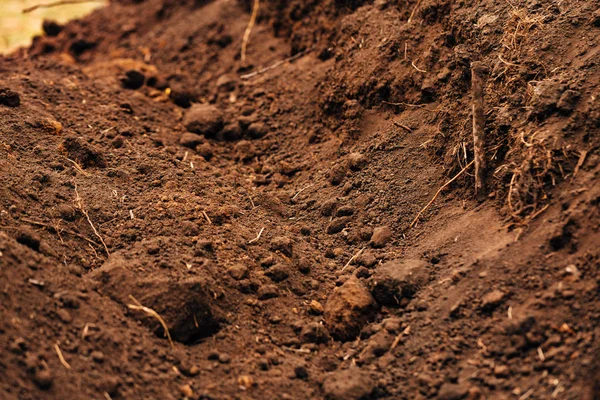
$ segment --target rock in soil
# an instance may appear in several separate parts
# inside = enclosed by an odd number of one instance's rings
[[[131,295],[144,306],[152,309],[160,315],[165,322],[173,339],[185,343],[191,343],[199,339],[210,335],[217,331],[220,324],[217,310],[213,303],[213,297],[209,289],[214,285],[209,277],[198,276],[181,280],[173,280],[166,278],[142,278],[128,268],[129,262],[119,254],[113,254],[104,265],[90,275],[100,283],[100,291],[126,306],[136,303],[129,296]],[[163,327],[157,319],[142,311],[130,309],[129,314],[140,320],[160,337],[165,337]]]
[[[358,400],[365,399],[373,393],[375,387],[375,383],[367,373],[355,367],[348,368],[350,369],[336,371],[328,374],[323,383],[323,391],[327,400]]]
[[[391,230],[388,226],[382,226],[374,229],[370,241],[371,246],[375,248],[381,248],[385,247],[388,242],[392,239],[393,234]]]
[[[412,299],[419,290],[429,282],[429,263],[419,260],[408,260],[392,260],[381,265],[376,268],[368,284],[373,296],[379,304],[390,306],[398,306],[402,304],[403,299],[407,300]]]
[[[343,341],[346,341],[355,339],[364,325],[372,318],[376,310],[376,304],[370,293],[354,275],[341,286],[335,289],[329,297],[325,306],[325,322],[333,338]]]
[[[219,133],[223,127],[224,123],[224,118],[222,113],[216,106],[208,104],[195,104],[184,114],[183,123],[187,130],[190,132],[202,135],[206,137],[212,137]]]
[[[502,304],[506,297],[506,293],[500,290],[494,290],[483,296],[481,306],[482,311],[487,312],[491,312],[501,304]]]

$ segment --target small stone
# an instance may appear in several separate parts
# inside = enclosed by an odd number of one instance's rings
[[[185,398],[191,399],[194,395],[193,389],[192,388],[189,384],[185,384],[185,385],[180,386],[180,391],[181,395]]]
[[[377,264],[377,260],[375,256],[372,252],[367,250],[358,256],[355,260],[358,265],[364,266],[368,268],[372,268],[373,267]]]
[[[321,214],[324,216],[332,216],[335,212],[338,207],[338,201],[335,199],[329,199],[322,203],[321,208],[320,206]]]
[[[388,242],[392,239],[393,234],[391,230],[388,226],[381,226],[383,227],[378,227],[373,230],[373,234],[370,241],[371,246],[375,248],[381,248],[385,247]]]
[[[249,272],[248,267],[242,264],[235,264],[231,266],[230,266],[227,271],[230,276],[235,280],[239,280],[243,279],[247,277]]]
[[[351,170],[357,171],[363,169],[367,165],[368,161],[367,157],[360,153],[355,153],[357,152],[349,154],[348,159],[348,163]]]
[[[444,383],[439,390],[437,399],[442,400],[459,400],[464,399],[468,395],[469,389],[465,385],[459,384]]]
[[[325,396],[328,400],[358,400],[368,398],[372,393],[375,387],[375,383],[367,373],[355,367],[344,370],[339,370],[328,374],[323,382],[323,389]]]
[[[236,89],[238,82],[238,80],[236,76],[231,74],[223,74],[217,79],[216,83],[217,89],[221,92],[230,92]]]
[[[352,276],[341,286],[334,289],[333,293],[329,297],[325,306],[325,321],[330,332],[335,339],[344,341],[353,340],[359,333],[362,328],[372,317],[376,309],[376,304],[370,293],[360,282],[356,277]]]
[[[329,224],[326,229],[326,232],[331,235],[331,234],[335,234],[341,232],[348,224],[351,220],[349,217],[340,217],[332,220]]]
[[[219,363],[224,364],[229,364],[231,361],[231,357],[226,353],[220,353],[218,359]]]
[[[298,267],[299,272],[300,272],[305,275],[310,273],[311,269],[311,263],[309,259],[305,257],[303,257],[298,260],[297,268]]]
[[[403,299],[411,300],[419,290],[429,282],[429,276],[428,263],[420,260],[409,260],[393,260],[385,263],[377,267],[369,282],[369,287],[373,295],[379,304],[390,306],[397,306],[401,305]]]
[[[329,181],[333,186],[337,186],[341,184],[345,178],[346,177],[347,169],[348,169],[346,165],[344,164],[340,164],[333,167],[332,168],[329,173]]]
[[[269,132],[269,128],[265,123],[261,122],[254,122],[249,125],[246,130],[249,137],[253,139],[258,139],[263,137]]]
[[[206,161],[210,161],[214,155],[213,149],[210,143],[205,143],[197,145],[195,149],[197,154],[204,158]]]
[[[16,92],[7,88],[0,88],[0,105],[3,105],[9,107],[18,107],[20,104],[20,95]]]
[[[510,373],[510,371],[508,367],[504,365],[496,365],[494,368],[493,372],[496,377],[501,378],[505,378],[509,377]]]
[[[72,317],[68,311],[64,309],[59,309],[58,311],[57,309],[57,314],[60,320],[64,323],[69,324],[71,321],[72,323]]]
[[[286,265],[282,264],[276,264],[265,271],[265,275],[275,282],[280,282],[285,280],[289,277],[290,273],[289,274],[289,269]]]
[[[280,252],[284,255],[288,257],[292,257],[293,247],[293,241],[288,237],[276,237],[271,241],[270,246],[271,250]]]
[[[125,73],[125,76],[120,79],[122,87],[135,90],[140,88],[144,85],[145,79],[145,75],[139,71],[135,70],[130,70]]]
[[[552,113],[556,108],[558,102],[563,92],[563,86],[557,82],[552,80],[542,80],[534,88],[531,100],[531,116],[542,118]]]
[[[268,284],[267,285],[263,285],[258,289],[257,294],[259,300],[265,300],[275,298],[279,296],[278,288],[274,285]]]
[[[238,378],[238,384],[245,390],[251,388],[254,384],[254,380],[251,376],[245,375],[243,375]]]
[[[336,215],[338,217],[350,216],[354,214],[354,207],[347,205],[337,208]]]
[[[324,309],[321,303],[315,300],[312,300],[309,305],[309,313],[313,314],[314,315],[320,315],[324,313]]]
[[[222,130],[224,123],[224,118],[222,113],[218,108],[213,105],[207,104],[194,104],[186,113],[183,119],[183,123],[187,130],[190,132],[206,136],[207,137],[212,137]]]
[[[502,304],[506,297],[506,293],[502,291],[498,290],[494,290],[483,296],[482,300],[481,309],[486,312],[491,312],[501,304]]]
[[[98,363],[103,363],[105,359],[105,358],[104,354],[100,351],[93,351],[91,354],[91,356],[92,360]]]
[[[182,134],[182,135],[179,142],[182,146],[193,149],[196,149],[196,147],[201,145],[205,142],[205,138],[202,136],[194,133],[186,132]]]

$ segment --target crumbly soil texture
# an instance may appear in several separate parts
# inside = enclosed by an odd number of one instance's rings
[[[600,399],[600,12],[596,0],[373,0],[115,0],[86,18],[63,26],[49,21],[30,47],[0,58],[0,399],[27,399]],[[475,62],[484,85],[485,188],[475,194],[471,68]],[[255,5],[259,9],[242,59],[242,42]]]

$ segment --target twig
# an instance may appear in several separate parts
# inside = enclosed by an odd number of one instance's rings
[[[253,239],[248,242],[250,244],[255,242],[259,240],[265,228],[263,226],[259,232],[256,238]]]
[[[50,230],[58,233],[56,229],[54,226],[37,221],[24,218],[20,218],[21,221],[35,225],[46,228]],[[98,245],[98,243],[88,238],[83,235],[77,233],[66,229],[61,229],[61,232],[67,233],[68,234],[79,238],[85,240],[90,243],[96,245]]]
[[[485,185],[486,171],[485,142],[485,120],[483,75],[485,72],[480,62],[475,62],[471,64],[472,82],[472,91],[473,133],[474,152],[475,170],[475,192],[479,200],[484,200],[486,193],[486,183]]]
[[[352,261],[362,254],[366,247],[362,247],[357,253],[353,255],[350,259],[345,265],[342,269],[341,271],[343,271],[350,265]]]
[[[412,129],[406,125],[403,124],[397,121],[393,120],[392,119],[393,124],[406,130],[410,133],[412,133]]]
[[[402,337],[408,335],[410,332],[410,325],[409,325],[399,334],[397,336],[390,347],[390,351],[395,349],[398,345],[399,344]]]
[[[571,180],[572,183],[576,175],[579,171],[581,167],[584,163],[587,156],[588,152],[587,150],[583,150],[580,154],[580,156],[576,165],[574,169],[573,174]]]
[[[144,306],[137,300],[132,296],[134,295],[129,295],[129,298],[136,304],[130,304],[127,306],[129,309],[142,311],[151,316],[157,319],[163,328],[167,337],[171,347],[174,348],[174,344],[170,335],[169,330],[165,322],[159,314],[154,310],[148,307]]]
[[[428,71],[424,70],[423,70],[419,68],[415,65],[414,61],[411,61],[411,65],[418,71],[422,73],[426,73]]]
[[[96,229],[90,218],[88,213],[83,206],[83,203],[81,198],[77,190],[77,186],[75,186],[75,191],[76,195],[75,202],[76,207],[79,209],[86,218],[93,231],[97,238],[98,237],[102,244],[107,255],[108,256],[110,256],[110,253],[106,244],[103,239],[99,233]]]
[[[89,176],[91,174],[89,174],[82,169],[82,168],[77,162],[66,157],[64,157],[65,159],[73,164],[76,170],[85,176]]]
[[[72,369],[68,362],[65,359],[62,353],[58,344],[54,344],[54,349],[55,347],[56,352],[61,363],[65,368],[69,370]]]
[[[202,211],[203,214],[205,218],[209,224],[212,224],[212,221],[211,220],[205,211]]]
[[[415,104],[400,102],[394,102],[382,101],[382,103],[390,105],[399,106],[403,106],[413,108],[421,108],[425,106],[424,104]]]
[[[433,197],[426,206],[421,209],[415,218],[410,225],[409,228],[412,228],[416,224],[422,213],[428,209],[428,208],[435,200],[444,188],[445,188],[461,176],[474,162],[473,160],[467,164],[460,172],[447,182],[439,188]]]
[[[422,0],[418,0],[418,1],[411,13],[411,14],[407,22],[408,23],[410,24],[416,12],[420,6]]]
[[[257,76],[276,68],[288,62],[291,62],[295,60],[312,51],[312,48],[309,48],[292,56],[282,60],[278,61],[271,65],[260,69],[257,71],[240,76],[241,79],[249,79],[255,76]]]
[[[259,0],[254,0],[253,8],[250,20],[244,34],[242,42],[241,53],[241,62],[244,63],[246,58],[246,50],[250,35],[253,27],[255,23],[258,12],[259,6]]]
[[[291,199],[291,200],[295,200],[299,194],[300,194],[305,190],[315,185],[313,184],[309,185],[307,185],[307,186],[299,190]]]
[[[85,3],[94,2],[104,3],[106,0],[61,0],[51,3],[43,4],[39,4],[23,9],[22,12],[24,14],[29,13],[37,9],[42,8],[48,8],[65,5]]]

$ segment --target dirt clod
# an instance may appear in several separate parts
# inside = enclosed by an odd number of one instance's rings
[[[190,108],[188,109],[183,118],[183,123],[187,130],[190,132],[208,137],[212,137],[219,133],[223,127],[224,123],[224,118],[222,112],[216,106],[208,104],[195,104]]]
[[[375,384],[368,374],[358,368],[348,368],[350,369],[336,371],[327,375],[323,383],[323,389],[326,399],[331,400],[358,400],[365,399],[374,391]]]
[[[371,246],[375,248],[382,248],[386,246],[391,240],[393,236],[391,229],[387,226],[382,226],[374,229],[370,241]]]
[[[413,298],[419,290],[427,284],[429,280],[429,272],[427,263],[420,260],[393,260],[378,266],[369,281],[369,286],[373,295],[377,302],[383,305],[394,306],[398,306]]]
[[[360,330],[372,317],[376,309],[376,305],[370,293],[356,277],[351,277],[341,286],[335,289],[328,299],[325,306],[325,318],[326,324],[331,334],[335,339],[344,341],[353,340],[359,334]]]

